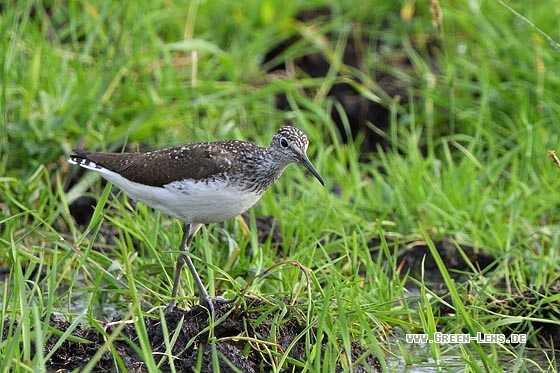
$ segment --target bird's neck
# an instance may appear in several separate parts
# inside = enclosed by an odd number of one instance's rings
[[[253,155],[253,159],[247,159],[243,166],[246,176],[246,180],[245,184],[246,188],[259,193],[262,194],[280,177],[287,165],[287,164],[278,163],[273,153],[272,153],[266,148],[262,148],[263,151]]]

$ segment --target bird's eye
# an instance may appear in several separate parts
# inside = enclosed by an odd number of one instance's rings
[[[280,141],[280,144],[283,148],[287,148],[289,146],[288,141],[284,138],[283,137]]]

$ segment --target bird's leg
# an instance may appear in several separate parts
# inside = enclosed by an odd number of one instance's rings
[[[179,248],[180,253],[176,265],[173,287],[171,295],[172,299],[166,308],[169,313],[175,307],[181,276],[181,272],[184,265],[186,264],[193,277],[194,281],[199,293],[200,298],[203,303],[209,304],[208,308],[213,316],[213,307],[211,303],[209,295],[204,286],[188,254],[189,247],[198,229],[192,229],[191,224],[183,224],[183,236]]]
[[[166,308],[167,312],[172,311],[176,304],[176,299],[180,282],[182,267],[186,264],[192,276],[198,291],[201,304],[209,310],[212,318],[214,318],[214,309],[213,300],[222,303],[228,303],[233,302],[236,298],[226,300],[220,297],[211,298],[201,280],[191,259],[188,254],[189,247],[195,235],[198,230],[199,226],[192,226],[192,224],[183,224],[183,236],[179,248],[180,253],[177,261],[172,292],[171,296],[172,299]]]

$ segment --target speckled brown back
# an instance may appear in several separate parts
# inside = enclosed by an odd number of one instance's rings
[[[71,156],[76,162],[90,161],[100,166],[117,173],[131,181],[147,185],[161,187],[174,181],[188,179],[194,180],[223,178],[230,174],[235,174],[242,166],[242,156],[248,152],[252,153],[252,156],[263,153],[265,149],[248,142],[233,140],[209,143],[195,143],[144,153],[98,153],[75,149],[75,155]]]

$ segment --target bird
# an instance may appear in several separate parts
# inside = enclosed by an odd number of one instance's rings
[[[266,190],[280,177],[288,165],[296,162],[304,167],[324,186],[325,182],[311,162],[306,154],[309,142],[305,132],[293,126],[287,124],[276,131],[268,147],[261,147],[251,142],[238,140],[227,140],[212,142],[198,142],[142,153],[92,152],[80,149],[73,149],[74,154],[70,155],[68,162],[96,172],[124,192],[134,200],[182,221],[182,237],[175,269],[171,299],[166,308],[167,313],[175,308],[183,265],[188,267],[198,292],[200,303],[214,315],[214,302],[227,302],[223,297],[210,297],[189,255],[189,248],[197,232],[203,225],[222,222],[241,214],[257,203]]]

